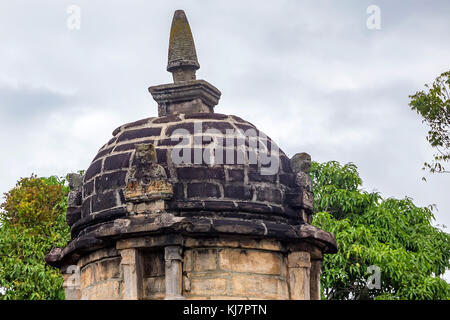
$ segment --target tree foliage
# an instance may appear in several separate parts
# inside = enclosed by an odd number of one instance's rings
[[[431,85],[426,84],[427,91],[419,91],[410,96],[411,100],[409,106],[423,117],[423,122],[429,126],[429,130],[426,138],[430,145],[438,151],[433,156],[433,161],[430,163],[425,162],[423,169],[427,169],[432,173],[450,173],[450,171],[445,169],[444,164],[450,160],[450,71],[442,73]]]
[[[0,205],[0,299],[64,299],[64,291],[62,285],[63,280],[59,270],[48,266],[44,260],[45,255],[54,247],[62,247],[66,245],[69,239],[69,229],[65,220],[65,214],[67,206],[67,195],[69,191],[64,179],[60,179],[56,177],[40,178],[33,175],[29,178],[23,178],[17,182],[16,186],[6,194],[4,203]]]
[[[337,162],[332,161],[321,164],[313,162],[311,168],[315,197],[314,209],[315,213],[313,224],[336,235],[339,252],[334,255],[326,255],[323,262],[323,271],[321,281],[323,296],[329,299],[450,299],[450,285],[440,277],[450,266],[450,235],[432,225],[434,218],[431,207],[420,208],[415,206],[411,198],[397,199],[384,199],[377,193],[370,193],[361,189],[362,181],[354,164],[341,165]],[[380,271],[380,286],[370,286],[367,281],[373,273],[368,266],[377,266]]]

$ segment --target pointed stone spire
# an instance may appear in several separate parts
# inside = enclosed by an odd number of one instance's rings
[[[168,62],[167,71],[171,72],[175,83],[184,81],[195,80],[196,78],[195,74],[196,70],[200,68],[197,58],[193,36],[186,16],[184,10],[176,10],[173,17],[170,35],[168,55]]]
[[[154,86],[149,87],[149,91],[158,105],[158,113],[159,117],[175,114],[213,113],[222,93],[215,87],[207,81],[196,79],[196,71],[200,66],[198,62],[192,33],[185,14],[183,10],[177,10],[174,14],[172,22],[169,45],[167,70],[172,73],[173,77],[174,83]]]

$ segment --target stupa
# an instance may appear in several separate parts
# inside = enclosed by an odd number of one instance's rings
[[[46,257],[47,263],[60,269],[63,274],[67,299],[320,299],[320,284],[321,264],[324,254],[337,252],[336,240],[333,235],[312,225],[313,202],[312,183],[309,173],[311,158],[307,153],[299,153],[289,159],[274,142],[249,122],[233,115],[214,113],[222,92],[206,81],[196,79],[196,72],[199,68],[193,37],[184,11],[178,9],[174,14],[170,35],[167,71],[172,73],[174,83],[150,87],[149,91],[158,105],[158,116],[125,124],[114,130],[112,138],[100,150],[83,176],[70,174],[70,191],[66,218],[71,230],[71,240],[65,248],[55,248]]]

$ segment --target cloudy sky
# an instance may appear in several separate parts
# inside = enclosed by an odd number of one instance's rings
[[[298,0],[282,1],[213,1],[80,1],[15,1],[0,1],[0,139],[1,143],[0,172],[0,192],[5,192],[14,186],[17,179],[34,173],[41,176],[60,175],[87,168],[97,151],[111,136],[111,132],[122,124],[158,114],[156,105],[147,90],[148,86],[172,82],[166,70],[169,30],[174,9],[185,9],[194,35],[201,69],[197,73],[198,78],[207,80],[222,91],[222,98],[215,112],[238,115],[251,122],[276,141],[289,157],[298,152],[309,152],[316,161],[338,160],[342,163],[353,162],[358,166],[366,191],[379,191],[385,197],[412,197],[417,205],[437,204],[436,223],[450,226],[450,175],[427,176],[428,182],[421,181],[423,162],[431,159],[433,151],[424,139],[427,131],[419,116],[410,110],[408,97],[450,67],[450,1],[302,1]],[[380,30],[367,28],[368,5],[377,5],[380,9]],[[77,5],[81,10],[80,29],[68,28],[69,5]]]

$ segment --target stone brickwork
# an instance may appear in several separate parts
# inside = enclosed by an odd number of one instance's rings
[[[105,300],[114,299],[122,299],[123,293],[123,289],[122,285],[123,279],[120,267],[121,258],[117,251],[113,249],[104,249],[95,252],[83,258],[77,263],[80,270],[80,278],[81,300],[103,299]]]
[[[135,158],[136,146],[150,143],[155,146],[157,163],[164,168],[168,181],[173,185],[174,199],[169,205],[172,211],[206,210],[215,212],[220,211],[261,214],[289,219],[308,219],[312,208],[312,192],[309,188],[310,180],[307,175],[298,178],[296,173],[291,171],[289,158],[280,150],[280,167],[275,175],[260,175],[261,164],[248,164],[248,154],[253,150],[246,144],[242,152],[247,155],[247,164],[209,165],[205,163],[195,164],[174,164],[171,159],[172,150],[180,141],[171,139],[172,133],[177,129],[185,129],[187,134],[183,137],[194,150],[199,145],[198,140],[202,143],[199,147],[204,152],[208,147],[208,140],[221,139],[225,141],[227,137],[226,129],[244,130],[252,129],[259,133],[253,125],[235,116],[208,114],[201,114],[170,116],[146,119],[124,125],[114,131],[114,136],[99,152],[85,174],[82,189],[81,219],[72,224],[72,235],[77,236],[82,229],[89,225],[126,216],[125,186],[136,164]],[[268,137],[267,142],[268,146],[262,145],[263,150],[270,152],[273,143]],[[216,134],[204,134],[208,128],[217,130]],[[235,160],[240,150],[236,147],[232,149]],[[202,133],[196,133],[194,127],[202,128]],[[302,216],[301,210],[306,211],[306,216]]]
[[[246,241],[242,243],[238,241],[198,241],[192,240],[193,244],[199,247],[185,248],[183,269],[184,273],[184,296],[189,299],[289,299],[289,283],[286,262],[279,243],[267,241]]]
[[[115,249],[111,248],[98,250],[77,261],[80,272],[79,297],[72,295],[66,298],[81,299],[174,299],[173,290],[180,290],[178,298],[198,300],[203,299],[213,300],[234,299],[242,300],[265,299],[319,299],[319,289],[315,282],[320,274],[320,269],[312,268],[309,252],[303,251],[290,252],[288,248],[278,241],[268,240],[204,238],[184,238],[179,244],[170,248],[176,248],[175,259],[179,252],[179,269],[175,269],[175,273],[179,272],[179,276],[171,285],[167,278],[171,262],[164,248],[159,246],[162,241],[150,242],[140,238],[127,240]],[[175,285],[170,293],[167,286]]]

